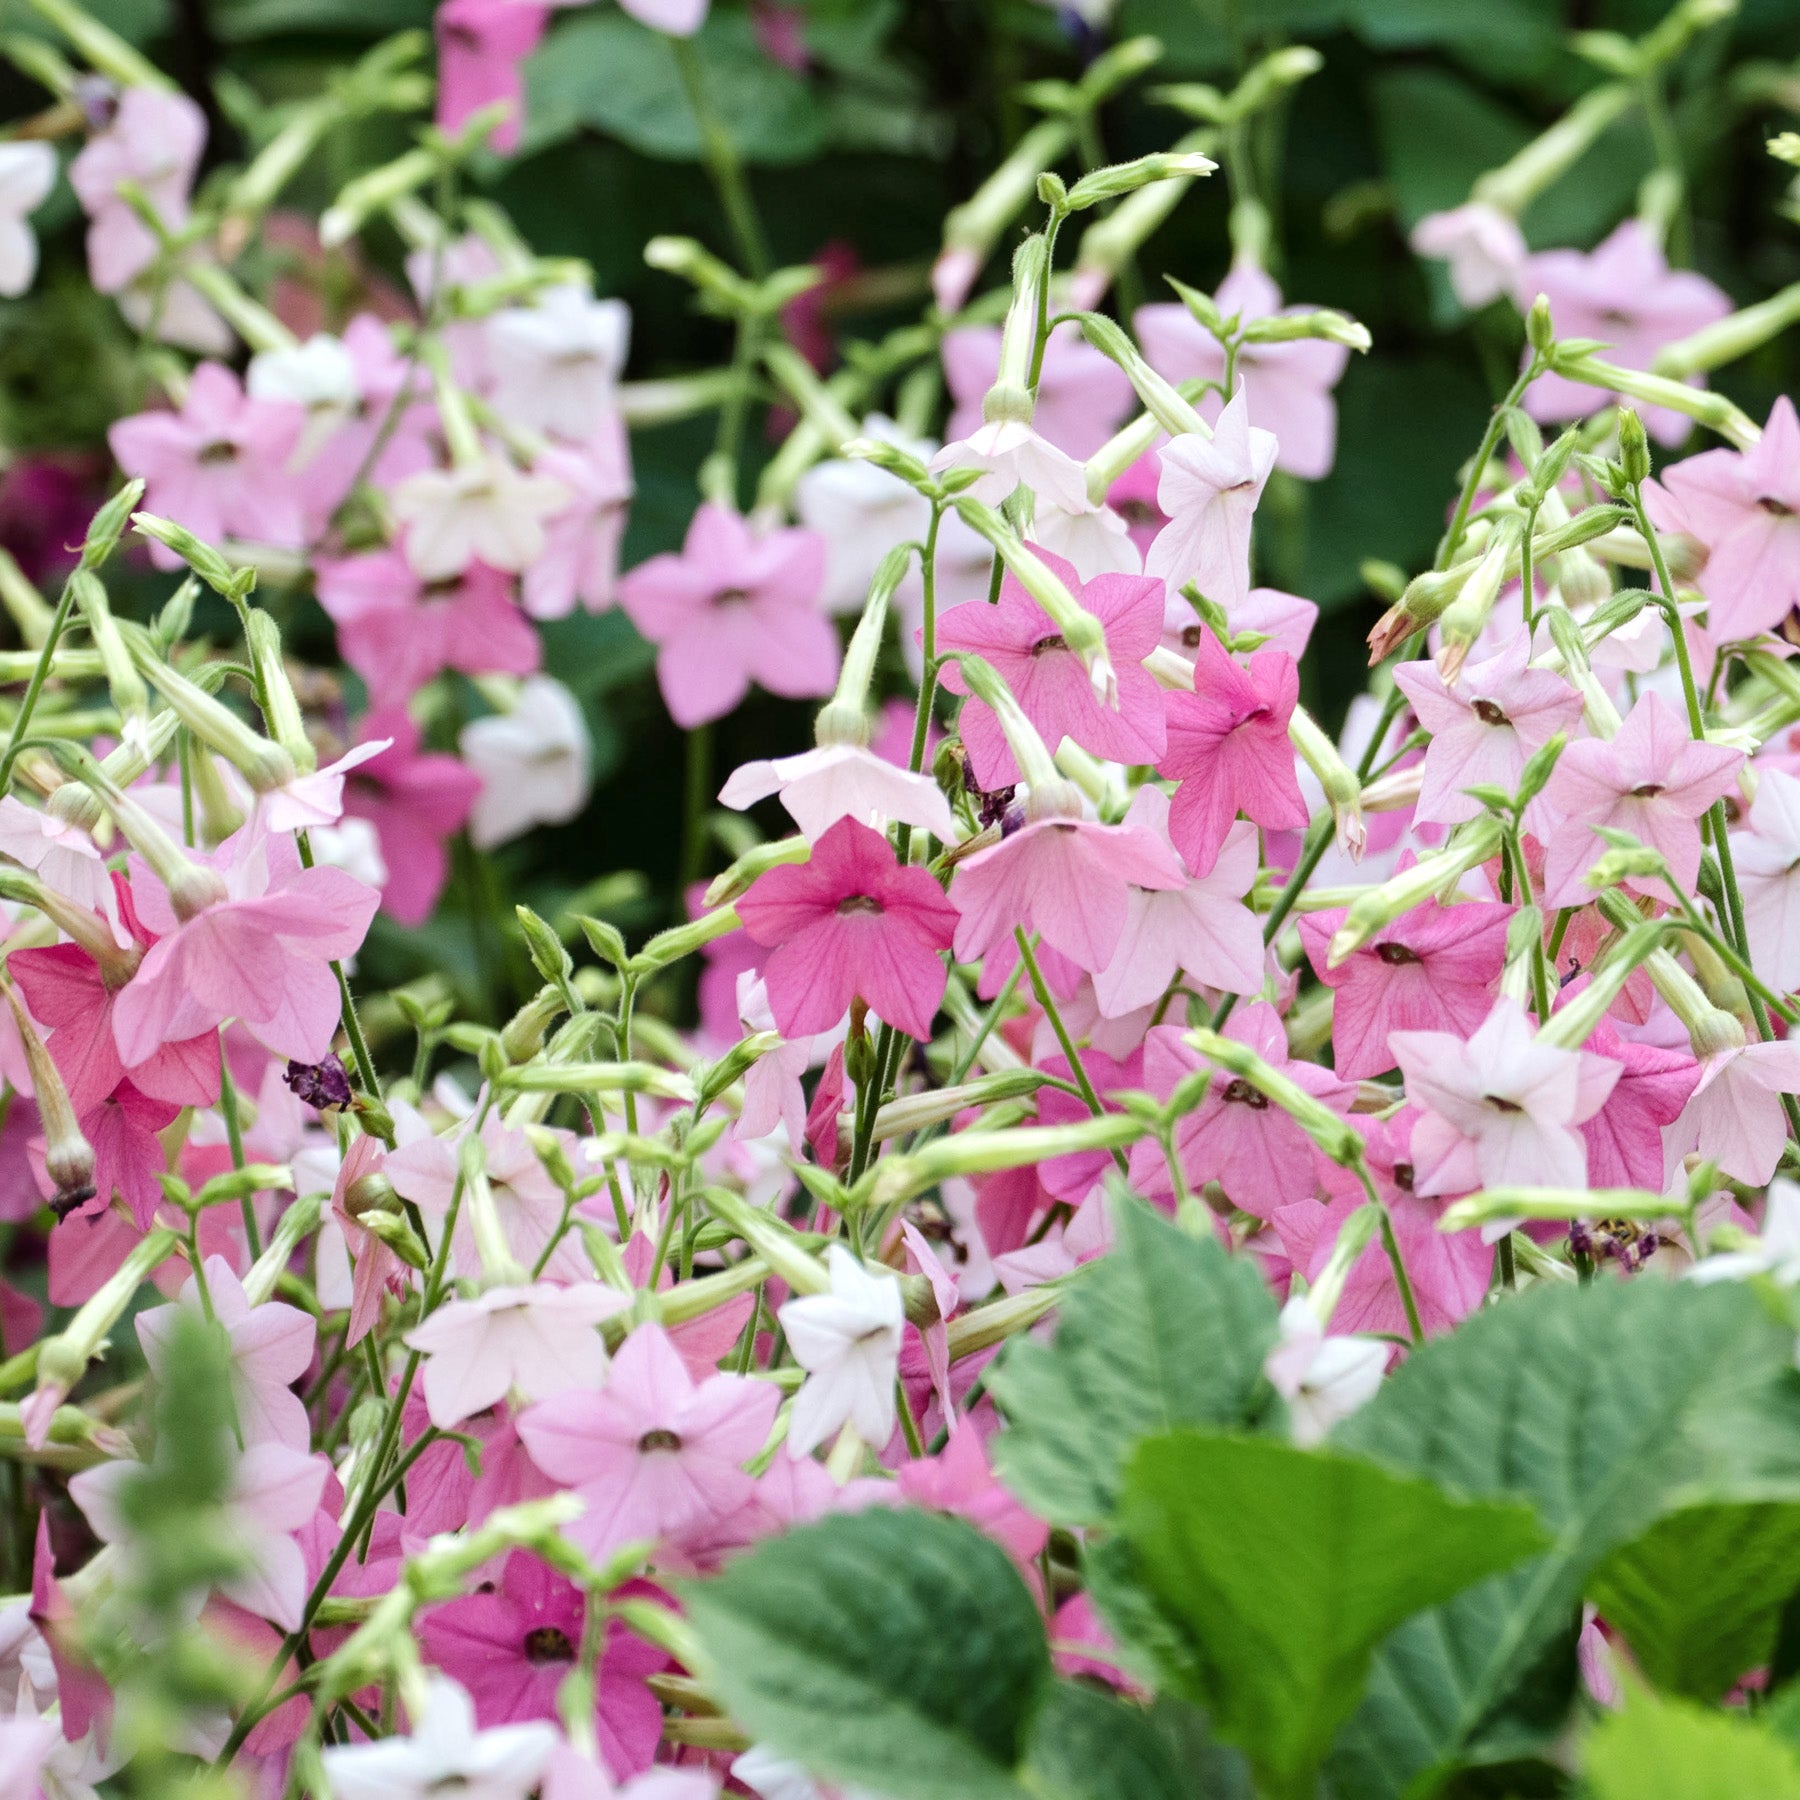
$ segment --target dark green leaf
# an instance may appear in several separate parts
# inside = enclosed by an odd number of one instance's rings
[[[1050,1690],[1033,1729],[1027,1757],[1034,1790],[1057,1800],[1188,1800],[1189,1791],[1169,1743],[1140,1708],[1110,1698],[1094,1688],[1067,1681],[1057,1681]]]
[[[1253,1258],[1232,1256],[1213,1238],[1192,1239],[1136,1200],[1117,1209],[1117,1240],[1111,1254],[1091,1265],[1064,1302],[1055,1341],[1048,1346],[1022,1338],[1011,1347],[992,1384],[1008,1417],[1009,1429],[996,1441],[996,1466],[1009,1487],[1045,1518],[1060,1524],[1092,1524],[1107,1518],[1114,1502],[1121,1464],[1136,1439],[1181,1425],[1233,1425],[1250,1419],[1266,1390],[1260,1368],[1276,1334],[1277,1307]]]

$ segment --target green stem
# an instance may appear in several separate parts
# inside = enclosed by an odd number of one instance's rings
[[[1434,569],[1441,571],[1449,567],[1455,559],[1481,479],[1504,432],[1506,413],[1518,403],[1531,383],[1542,373],[1545,366],[1541,355],[1534,355],[1493,414],[1462,488],[1455,511],[1434,559]]]
[[[4,754],[0,756],[0,795],[9,790],[14,763],[27,738],[29,728],[61,636],[67,625],[75,601],[72,579],[65,583],[16,716]]]
[[[684,90],[698,128],[704,156],[739,254],[753,279],[765,280],[773,268],[760,221],[735,143],[711,103],[697,50],[691,38],[673,37],[666,39],[674,55]]]
[[[1044,979],[1030,940],[1023,927],[1015,927],[1014,936],[1019,949],[1020,958],[1039,1004],[1049,1020],[1085,1104],[1096,1118],[1105,1116],[1105,1109],[1090,1080],[1074,1043],[1061,1017],[1053,995]],[[1122,1173],[1128,1169],[1128,1160],[1122,1149],[1114,1148],[1112,1154]]]
[[[685,907],[685,896],[692,884],[700,878],[704,865],[706,812],[710,798],[713,728],[708,724],[695,727],[687,734],[681,857],[679,869],[678,912]]]
[[[245,1163],[237,1091],[229,1066],[223,1028],[219,1033],[219,1053],[221,1094],[220,1107],[226,1130],[233,1170],[243,1170]],[[262,1253],[260,1231],[255,1215],[252,1195],[245,1194],[240,1197],[241,1212],[251,1261],[255,1261]]]

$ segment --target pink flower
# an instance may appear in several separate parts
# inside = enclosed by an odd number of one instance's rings
[[[1340,1076],[1354,1080],[1379,1076],[1396,1065],[1389,1038],[1393,1031],[1449,1029],[1460,1037],[1473,1033],[1489,1014],[1494,990],[1504,966],[1511,907],[1475,901],[1445,907],[1433,902],[1414,909],[1376,932],[1335,969],[1326,962],[1332,938],[1347,917],[1347,908],[1302,915],[1298,928],[1317,979],[1336,991],[1332,1019],[1333,1064]]]
[[[492,1591],[445,1602],[423,1613],[418,1632],[429,1659],[468,1689],[479,1725],[486,1731],[537,1719],[558,1720],[557,1691],[574,1664],[583,1633],[585,1599],[574,1583],[534,1556],[518,1550],[507,1557]],[[615,1619],[608,1623],[599,1660],[596,1717],[602,1755],[615,1778],[622,1779],[648,1767],[661,1734],[661,1708],[644,1679],[670,1666],[667,1654],[644,1642]]]
[[[755,1489],[742,1465],[764,1446],[781,1396],[770,1384],[743,1377],[719,1374],[697,1384],[662,1327],[646,1323],[633,1330],[615,1356],[603,1391],[565,1394],[534,1405],[519,1421],[520,1434],[532,1459],[546,1474],[582,1497],[588,1509],[566,1531],[591,1557],[600,1558],[633,1541],[675,1542],[703,1531],[743,1504]]]
[[[552,9],[522,0],[443,0],[433,20],[440,58],[436,123],[441,130],[454,134],[480,109],[500,101],[508,108],[500,124],[489,133],[492,148],[506,154],[517,148],[524,119],[523,61],[543,38]]]
[[[1073,324],[1054,330],[1045,349],[1032,424],[1043,439],[1077,460],[1085,460],[1104,444],[1134,405],[1131,384],[1116,363],[1088,343]],[[984,424],[982,402],[999,375],[1002,332],[998,326],[962,326],[946,334],[941,347],[946,383],[955,406],[944,433],[948,441],[972,438]]]
[[[1299,1124],[1246,1082],[1216,1072],[1204,1098],[1177,1126],[1175,1150],[1190,1186],[1217,1181],[1234,1206],[1269,1219],[1277,1208],[1311,1198],[1318,1181],[1318,1154]],[[1354,1089],[1319,1065],[1290,1058],[1281,1018],[1270,1004],[1259,1000],[1234,1011],[1222,1034],[1252,1048],[1264,1061],[1340,1113],[1348,1113]],[[1199,1053],[1186,1043],[1182,1028],[1164,1025],[1150,1029],[1145,1042],[1144,1089],[1165,1101],[1181,1079],[1206,1065]],[[1159,1145],[1146,1138],[1130,1152],[1130,1181],[1137,1191],[1153,1198],[1170,1196],[1174,1188]]]
[[[958,864],[949,894],[960,915],[954,939],[954,960],[968,963],[1010,940],[1015,926],[1036,933],[1088,972],[1103,970],[1113,959],[1129,919],[1131,889],[1181,889],[1187,879],[1167,844],[1141,825],[1110,826],[1084,819],[1052,817],[1032,822]]]
[[[1194,984],[1240,994],[1260,989],[1264,971],[1265,950],[1260,925],[1242,900],[1255,881],[1261,863],[1256,827],[1241,821],[1231,826],[1209,872],[1177,889],[1131,888],[1127,923],[1113,958],[1094,978],[1095,994],[1106,1017],[1118,1017],[1155,1002],[1179,973],[1185,973]],[[1135,793],[1126,823],[1145,826],[1163,837],[1167,834],[1170,803],[1158,788],[1146,785]]]
[[[407,1333],[406,1344],[428,1355],[423,1378],[430,1421],[442,1430],[496,1404],[515,1388],[526,1400],[536,1400],[599,1384],[608,1366],[604,1341],[593,1327],[631,1304],[628,1296],[590,1281],[566,1287],[549,1284],[490,1288],[472,1300],[449,1300]]]
[[[430,915],[449,873],[445,841],[465,825],[479,788],[479,777],[452,755],[420,750],[421,732],[402,704],[391,701],[364,719],[358,731],[363,742],[386,737],[390,744],[362,765],[345,787],[345,813],[371,821],[377,833],[389,876],[382,890],[382,907],[401,925],[417,927]]]
[[[1666,1130],[1679,1118],[1702,1078],[1702,1066],[1687,1053],[1625,1039],[1604,1019],[1584,1047],[1618,1065],[1620,1073],[1606,1102],[1580,1126],[1587,1150],[1588,1180],[1593,1187],[1623,1186],[1663,1192],[1666,1184]]]
[[[212,544],[228,537],[289,547],[300,546],[305,534],[298,492],[286,469],[305,428],[305,411],[291,402],[248,398],[231,370],[209,361],[196,368],[180,411],[148,411],[119,420],[109,429],[108,440],[124,472],[146,480],[145,508],[176,521]],[[153,544],[152,557],[164,568],[180,566],[173,552]]]
[[[1454,684],[1447,684],[1432,661],[1401,664],[1394,673],[1421,725],[1433,734],[1425,752],[1421,793],[1414,811],[1420,820],[1453,825],[1479,816],[1483,808],[1465,789],[1485,784],[1514,792],[1526,760],[1560,731],[1573,731],[1582,713],[1582,698],[1559,674],[1526,666],[1531,649],[1522,628],[1499,653],[1481,662],[1465,665]]]
[[[940,954],[950,946],[959,915],[927,870],[900,866],[885,838],[846,817],[816,842],[809,863],[777,867],[762,874],[737,905],[750,937],[773,951],[762,970],[778,1027],[788,1037],[813,1035],[833,1029],[859,994],[880,1018],[918,1039],[927,1038],[948,978]]]
[[[540,666],[541,647],[535,630],[512,600],[510,578],[478,561],[448,581],[428,584],[416,575],[400,551],[391,549],[337,559],[321,557],[314,563],[318,601],[338,627],[340,653],[376,695],[399,702],[447,667],[471,674],[531,674]]]
[[[1193,692],[1175,691],[1167,696],[1168,747],[1157,772],[1177,781],[1168,830],[1191,871],[1204,876],[1211,868],[1240,810],[1266,829],[1304,828],[1309,814],[1295,774],[1295,753],[1286,734],[1298,696],[1298,670],[1292,658],[1279,651],[1261,650],[1250,657],[1247,670],[1231,659],[1210,631],[1203,629],[1196,649]]]
[[[1704,546],[1708,555],[1698,581],[1709,602],[1708,623],[1713,635],[1721,639],[1746,638],[1774,629],[1800,602],[1800,423],[1791,400],[1782,395],[1773,405],[1761,440],[1747,450],[1713,449],[1665,467],[1660,485],[1649,483],[1645,492],[1658,528],[1688,532]]]
[[[944,1450],[937,1457],[907,1461],[897,1471],[897,1485],[910,1504],[963,1517],[1005,1549],[1022,1567],[1029,1566],[1048,1541],[1049,1527],[1026,1510],[994,1476],[980,1430],[966,1422],[952,1430]]]
[[[554,445],[536,460],[537,472],[559,483],[570,496],[568,504],[545,521],[545,547],[521,577],[525,611],[535,619],[567,617],[579,604],[589,612],[603,612],[614,605],[620,551],[634,489],[626,431],[616,415],[608,415],[587,442],[573,446]]]
[[[1779,1040],[1729,1046],[1702,1059],[1700,1080],[1678,1121],[1669,1130],[1669,1154],[1675,1158],[1693,1148],[1703,1158],[1717,1163],[1721,1174],[1756,1188],[1765,1185],[1774,1174],[1789,1132],[1780,1096],[1800,1093],[1800,1041]]]
[[[823,697],[833,691],[840,659],[836,632],[817,606],[826,564],[824,542],[816,533],[787,527],[755,537],[741,516],[708,502],[696,511],[680,554],[658,555],[628,573],[619,583],[618,600],[639,631],[658,647],[657,678],[672,719],[689,729],[726,715],[743,699],[752,681],[785,698]]]
[[[1490,204],[1472,201],[1458,208],[1426,215],[1413,227],[1409,241],[1415,253],[1425,258],[1448,261],[1448,280],[1459,303],[1472,312],[1503,296],[1518,293],[1529,252],[1515,217]],[[1520,294],[1521,303],[1528,306],[1534,295]]]
[[[9,794],[0,799],[0,855],[37,874],[45,887],[85,908],[105,916],[115,942],[123,949],[131,944],[131,935],[121,920],[114,880],[97,845],[87,831],[63,820],[47,808],[31,808]]]
[[[1690,894],[1695,890],[1702,855],[1698,818],[1733,787],[1744,753],[1726,746],[1692,740],[1686,722],[1653,691],[1640,697],[1613,740],[1585,739],[1569,744],[1560,757],[1543,796],[1545,810],[1557,820],[1546,845],[1545,902],[1560,907],[1589,898],[1582,878],[1608,846],[1593,830],[1600,826],[1625,831],[1664,856],[1676,882]],[[1627,885],[1640,892],[1666,897],[1665,883],[1653,878],[1633,878]]]
[[[137,185],[169,230],[179,233],[188,220],[188,197],[208,133],[201,108],[186,95],[166,89],[132,85],[121,94],[109,128],[95,135],[70,163],[67,177],[89,218],[88,257],[94,286],[103,293],[117,293],[144,271],[158,255],[157,239],[118,192],[127,181]]]
[[[1604,1104],[1618,1078],[1619,1065],[1604,1058],[1539,1043],[1519,1003],[1503,996],[1468,1041],[1448,1031],[1393,1032],[1389,1045],[1404,1077],[1408,1098],[1423,1111],[1412,1138],[1416,1192],[1426,1196],[1465,1193],[1480,1187],[1510,1185],[1584,1187],[1588,1179],[1586,1148],[1578,1128]]]
[[[1057,624],[1010,574],[1003,582],[997,606],[978,599],[949,609],[938,622],[939,654],[962,651],[980,654],[998,671],[1053,754],[1065,737],[1104,759],[1130,764],[1155,762],[1165,747],[1162,691],[1141,664],[1160,641],[1163,611],[1162,584],[1140,575],[1104,574],[1084,584],[1064,559],[1041,550],[1037,553],[1103,627],[1119,685],[1118,706],[1109,708],[1095,693],[1086,664],[1067,646]],[[960,729],[980,787],[992,791],[1018,782],[1019,771],[995,716],[983,701],[969,698],[960,712]],[[943,683],[953,693],[968,693],[957,664],[943,668]]]
[[[181,921],[164,890],[145,870],[134,874],[134,891],[146,922],[159,935],[136,974],[114,1000],[113,1023],[120,1056],[128,1068],[143,1062],[164,1044],[198,1035],[235,1016],[275,1054],[314,1064],[325,1057],[337,1028],[342,1002],[329,962],[352,955],[363,941],[380,896],[342,871],[324,866],[303,869],[293,840],[250,827],[233,834],[208,861],[223,879],[225,897]]]
[[[1083,466],[1047,440],[1033,425],[1012,419],[981,425],[967,438],[946,443],[931,459],[928,468],[933,475],[960,468],[974,468],[982,472],[966,491],[988,505],[999,506],[1021,485],[1033,491],[1040,499],[1075,514],[1089,507]]]
[[[110,1095],[78,1115],[78,1125],[94,1152],[93,1197],[69,1216],[93,1218],[106,1211],[115,1195],[124,1202],[139,1230],[147,1230],[164,1198],[159,1177],[169,1168],[167,1154],[158,1135],[177,1117],[177,1105],[143,1095],[127,1080],[122,1080]],[[41,1193],[52,1198],[56,1185],[45,1169],[46,1141],[41,1137],[31,1139],[28,1150]]]
[[[345,1344],[353,1348],[379,1323],[384,1296],[405,1294],[412,1278],[410,1272],[389,1246],[360,1224],[348,1208],[352,1188],[366,1176],[383,1172],[384,1157],[380,1141],[366,1134],[357,1137],[346,1152],[332,1191],[332,1217],[355,1259]]]
[[[1163,446],[1157,500],[1168,521],[1151,544],[1145,562],[1146,574],[1165,580],[1172,593],[1194,581],[1202,595],[1223,607],[1228,615],[1245,602],[1249,589],[1251,528],[1254,513],[1276,458],[1276,440],[1270,432],[1251,425],[1243,387],[1219,415],[1211,440],[1186,435]]]
[[[1335,456],[1336,406],[1331,394],[1346,368],[1349,352],[1344,346],[1317,339],[1243,346],[1239,356],[1240,391],[1258,425],[1274,434],[1279,443],[1275,466],[1304,479],[1320,479],[1330,471]],[[1225,356],[1218,341],[1179,303],[1143,306],[1133,319],[1147,359],[1168,379],[1179,382],[1194,378],[1223,381]],[[1224,316],[1239,315],[1246,322],[1282,313],[1280,289],[1263,270],[1241,263],[1222,282],[1214,298]],[[1217,417],[1219,402],[1210,396],[1200,409],[1207,418]]]
[[[252,1306],[238,1277],[223,1257],[211,1256],[204,1263],[212,1319],[224,1330],[229,1344],[233,1394],[239,1431],[245,1446],[270,1441],[304,1453],[310,1446],[311,1429],[305,1405],[292,1388],[311,1365],[317,1333],[313,1319],[298,1308],[274,1301]],[[200,1313],[198,1286],[191,1277],[183,1288],[179,1302],[140,1313],[135,1324],[152,1376],[163,1379],[167,1343],[181,1313]]]
[[[1547,297],[1557,338],[1595,338],[1608,346],[1602,357],[1626,368],[1649,369],[1660,349],[1726,316],[1733,308],[1729,297],[1708,279],[1688,271],[1671,271],[1658,241],[1639,219],[1626,220],[1591,254],[1565,248],[1533,255],[1526,264],[1517,293],[1527,307],[1540,292]],[[1525,407],[1533,418],[1550,423],[1583,418],[1617,397],[1558,375],[1542,375],[1525,394]],[[1642,407],[1644,426],[1660,443],[1680,444],[1692,428],[1687,416],[1666,408]]]

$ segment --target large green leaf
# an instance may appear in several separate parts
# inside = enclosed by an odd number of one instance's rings
[[[1029,1725],[1052,1678],[1039,1610],[1010,1560],[995,1544],[961,1521],[921,1511],[879,1508],[825,1519],[767,1542],[711,1579],[690,1584],[683,1595],[710,1662],[710,1679],[734,1716],[754,1737],[827,1779],[861,1786],[897,1800],[1024,1800],[1016,1775]]]
[[[1260,1368],[1276,1334],[1277,1309],[1254,1260],[1232,1256],[1212,1237],[1192,1239],[1135,1199],[1116,1208],[1116,1243],[1108,1256],[1090,1265],[1063,1304],[1057,1335],[1050,1346],[1022,1338],[1011,1347],[992,1383],[1010,1423],[995,1445],[997,1467],[1005,1482],[1039,1514],[1061,1525],[1102,1522],[1112,1510],[1123,1460],[1137,1439],[1182,1425],[1233,1425],[1249,1419],[1267,1392]]]
[[[1800,1759],[1788,1743],[1739,1715],[1702,1709],[1680,1701],[1659,1699],[1640,1692],[1629,1696],[1624,1710],[1605,1719],[1588,1738],[1582,1765],[1593,1800],[1800,1800]]]
[[[1208,1708],[1220,1736],[1244,1749],[1272,1796],[1306,1795],[1338,1726],[1356,1705],[1375,1645],[1401,1621],[1539,1550],[1546,1539],[1529,1509],[1518,1505],[1462,1501],[1427,1481],[1397,1476],[1368,1461],[1267,1440],[1182,1431],[1143,1442],[1128,1464],[1118,1520],[1142,1580],[1184,1642],[1183,1667],[1198,1673],[1196,1701]]]
[[[1670,1509],[1709,1500],[1800,1495],[1800,1376],[1793,1368],[1791,1332],[1771,1318],[1748,1289],[1646,1280],[1579,1288],[1545,1285],[1483,1311],[1453,1334],[1419,1349],[1369,1406],[1338,1429],[1339,1445],[1464,1492],[1527,1499],[1554,1535],[1550,1551],[1519,1570],[1496,1578],[1401,1627],[1379,1650],[1367,1697],[1341,1735],[1327,1768],[1327,1790],[1340,1800],[1375,1800],[1430,1791],[1432,1772],[1530,1755],[1563,1723],[1574,1677],[1573,1644],[1583,1586],[1605,1557]]]
[[[1716,1700],[1748,1669],[1766,1662],[1774,1644],[1784,1604],[1800,1584],[1800,1504],[1747,1502],[1688,1507],[1657,1520],[1642,1536],[1612,1552],[1588,1583],[1587,1594],[1609,1624],[1622,1632],[1643,1672],[1660,1688],[1700,1700]]]
[[[527,155],[586,127],[604,131],[647,155],[678,161],[698,161],[702,150],[701,134],[669,40],[619,12],[591,11],[557,25],[526,65],[527,121],[522,149]],[[818,153],[824,142],[824,115],[806,80],[763,54],[745,12],[714,10],[693,42],[708,103],[746,161],[773,163],[797,162]]]
[[[1092,1687],[1058,1680],[1050,1690],[1032,1731],[1027,1760],[1035,1790],[1062,1800],[1191,1800],[1192,1793],[1171,1744],[1141,1709],[1109,1697]]]

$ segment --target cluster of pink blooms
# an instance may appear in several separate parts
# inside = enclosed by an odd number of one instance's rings
[[[811,1778],[698,1708],[678,1592],[758,1542],[834,1510],[907,1505],[960,1515],[1007,1551],[1045,1609],[1062,1668],[1132,1690],[1089,1599],[1053,1593],[1039,1560],[1051,1533],[995,1476],[988,1370],[1108,1248],[1124,1189],[1255,1261],[1285,1310],[1266,1373],[1305,1444],[1366,1403],[1412,1347],[1531,1282],[1791,1273],[1800,983],[1800,695],[1781,628],[1800,604],[1800,420],[1784,398],[1761,429],[1656,362],[1731,311],[1719,289],[1666,263],[1653,221],[1629,221],[1595,251],[1530,255],[1487,201],[1420,227],[1470,303],[1512,294],[1537,317],[1517,417],[1476,458],[1435,569],[1401,595],[1376,644],[1404,644],[1334,742],[1300,702],[1313,603],[1256,583],[1259,510],[1272,484],[1320,479],[1336,457],[1335,395],[1359,327],[1285,299],[1247,246],[1209,298],[1142,307],[1126,344],[1048,318],[1027,256],[1003,324],[965,321],[967,245],[940,263],[942,443],[873,413],[834,439],[804,373],[793,393],[819,452],[774,499],[746,513],[713,481],[679,548],[619,571],[630,478],[627,312],[494,232],[456,236],[406,195],[414,306],[300,340],[187,237],[204,120],[182,95],[137,85],[111,97],[70,166],[96,287],[197,365],[110,436],[162,568],[192,568],[243,606],[259,724],[91,595],[42,647],[49,706],[103,675],[121,726],[96,768],[21,742],[6,752],[2,1218],[46,1237],[50,1306],[0,1284],[16,1448],[61,1473],[92,1558],[74,1569],[39,1531],[32,1591],[0,1613],[0,1795],[91,1795],[124,1759],[106,1601],[151,1554],[132,1496],[160,1453],[91,1368],[147,1282],[162,1298],[131,1321],[155,1392],[193,1318],[225,1344],[235,1428],[215,1529],[231,1560],[190,1611],[268,1679],[194,1728],[193,1754],[246,1768],[268,1794],[316,1763],[337,1795],[812,1796]],[[392,1003],[371,1055],[351,991],[376,910],[414,926],[432,914],[457,832],[483,850],[586,805],[586,732],[570,690],[546,673],[537,622],[617,606],[650,644],[669,717],[699,730],[761,690],[823,705],[814,748],[736,768],[718,800],[775,827],[633,957],[605,921],[556,919],[525,934],[545,986],[500,1030],[450,1021]],[[498,99],[500,149],[520,131],[518,68],[551,10],[513,0],[445,0],[438,116],[453,130]],[[302,709],[272,629],[232,570],[309,580],[369,705]],[[448,750],[427,748],[448,671],[493,701]],[[0,182],[15,229],[49,189],[35,144]],[[1726,439],[1650,474],[1643,436],[1681,444],[1698,415]],[[1617,386],[1560,373],[1552,342],[1590,337]],[[629,0],[645,25],[690,35],[705,0]],[[1587,423],[1554,459],[1529,421]],[[0,290],[31,273],[0,231]],[[698,1023],[678,1016],[698,961]],[[1344,1232],[1373,1203],[1383,1235]]]

